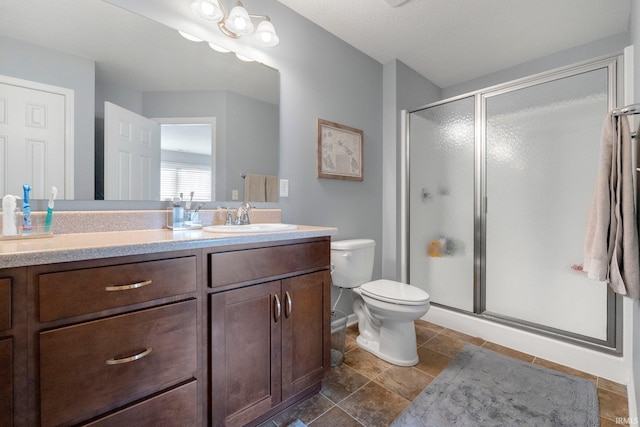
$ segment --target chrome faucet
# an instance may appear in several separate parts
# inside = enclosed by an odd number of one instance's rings
[[[225,225],[231,225],[234,223],[233,218],[232,212],[230,207],[227,207],[226,218]]]
[[[238,225],[246,225],[250,224],[250,222],[248,214],[249,213],[251,209],[251,205],[247,202],[243,202],[237,208],[235,224]]]

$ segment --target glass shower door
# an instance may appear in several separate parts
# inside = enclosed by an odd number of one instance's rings
[[[423,289],[429,293],[432,302],[471,312],[474,307],[474,217],[474,97],[466,97],[413,112],[409,115],[409,132],[410,136],[408,169],[409,177],[409,283]]]
[[[485,313],[519,321],[601,340],[607,340],[607,283],[590,280],[574,267],[582,264],[584,235],[588,211],[595,183],[600,152],[600,135],[603,121],[608,109],[608,69],[601,68],[587,72],[536,84],[485,95],[486,138],[485,155],[485,194],[487,198],[484,231]]]

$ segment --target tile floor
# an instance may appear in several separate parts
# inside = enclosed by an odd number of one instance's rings
[[[597,385],[600,407],[601,427],[627,425],[628,411],[626,387],[598,377],[477,338],[466,335],[419,319],[415,324],[420,363],[413,367],[397,367],[386,362],[357,347],[355,340],[357,336],[357,325],[347,328],[345,352],[345,358],[342,364],[332,369],[324,381],[321,392],[267,421],[260,427],[283,427],[299,419],[311,427],[387,427],[409,404],[448,364],[466,343],[471,343],[512,357],[591,380]]]

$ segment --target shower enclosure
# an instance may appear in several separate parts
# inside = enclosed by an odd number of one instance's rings
[[[617,299],[606,283],[589,280],[581,270],[585,228],[599,163],[601,127],[607,112],[616,105],[617,58],[613,57],[521,80],[432,104],[406,114],[406,132],[408,282],[429,292],[433,304],[468,313],[611,352],[617,351]]]

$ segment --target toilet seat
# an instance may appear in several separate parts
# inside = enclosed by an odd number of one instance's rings
[[[423,290],[411,285],[384,279],[374,281],[362,284],[359,288],[362,294],[377,300],[400,305],[423,305],[429,301],[429,295]]]

